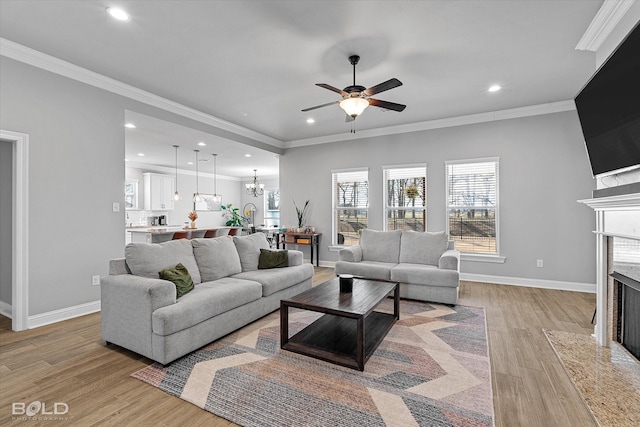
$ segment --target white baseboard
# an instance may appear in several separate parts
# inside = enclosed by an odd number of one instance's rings
[[[12,306],[6,302],[0,301],[0,315],[2,315],[11,319],[13,318]]]
[[[549,289],[581,292],[596,293],[596,284],[573,282],[551,280],[535,279],[512,277],[479,274],[465,273],[460,273],[460,280],[507,285],[531,287]]]
[[[596,293],[596,285],[587,283],[571,282],[552,280],[532,279],[524,278],[489,275],[466,273],[460,273],[461,280],[500,284],[505,285],[521,286],[550,289],[592,293]],[[332,261],[324,261],[320,260],[320,266],[334,268],[336,263]]]
[[[89,314],[101,311],[101,301],[94,301],[87,303],[78,305],[31,316],[28,317],[28,329],[35,328],[62,321]]]

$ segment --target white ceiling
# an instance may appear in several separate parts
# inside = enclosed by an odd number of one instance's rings
[[[604,1],[600,0],[560,1],[483,1],[160,1],[57,1],[1,0],[0,5],[0,37],[69,62],[274,139],[280,147],[294,146],[310,139],[350,132],[341,109],[335,105],[302,114],[301,109],[337,100],[340,95],[313,85],[322,82],[341,88],[352,84],[352,69],[347,58],[353,53],[361,56],[356,75],[357,84],[369,87],[396,76],[405,85],[380,94],[376,98],[408,105],[402,113],[370,107],[355,122],[356,130],[362,131],[573,99],[595,70],[595,53],[574,49]],[[157,139],[162,145],[180,144],[180,135],[162,139],[168,128],[138,131],[133,143],[144,144]],[[122,6],[133,16],[130,22],[116,22],[104,12],[108,6]],[[494,94],[485,91],[491,84],[502,84],[503,90]],[[249,166],[248,176],[253,168],[270,167],[268,163]],[[172,148],[165,163],[174,164]],[[310,126],[305,120],[311,116],[316,122]],[[184,134],[184,142],[195,135]]]

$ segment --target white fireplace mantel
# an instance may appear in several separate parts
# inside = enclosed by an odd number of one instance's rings
[[[627,194],[581,200],[577,201],[594,209],[596,213],[596,307],[597,313],[594,334],[599,345],[608,346],[607,329],[606,325],[608,317],[607,296],[608,271],[607,266],[607,237],[621,237],[635,239],[640,239],[640,193]]]

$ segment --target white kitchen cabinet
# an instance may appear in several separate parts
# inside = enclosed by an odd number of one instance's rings
[[[175,190],[175,179],[173,176],[150,173],[144,173],[144,209],[154,211],[166,211],[174,209],[174,202],[173,197]]]

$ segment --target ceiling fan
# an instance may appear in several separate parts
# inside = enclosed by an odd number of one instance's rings
[[[370,96],[403,85],[398,79],[393,78],[370,88],[366,88],[355,83],[355,69],[361,57],[357,55],[351,55],[349,60],[353,67],[353,85],[346,87],[342,90],[324,83],[317,83],[316,85],[340,94],[342,96],[342,100],[335,101],[328,103],[304,109],[301,111],[305,112],[335,104],[339,104],[341,108],[347,113],[346,122],[355,120],[369,105],[399,112],[403,111],[406,107],[406,105],[370,98]]]

